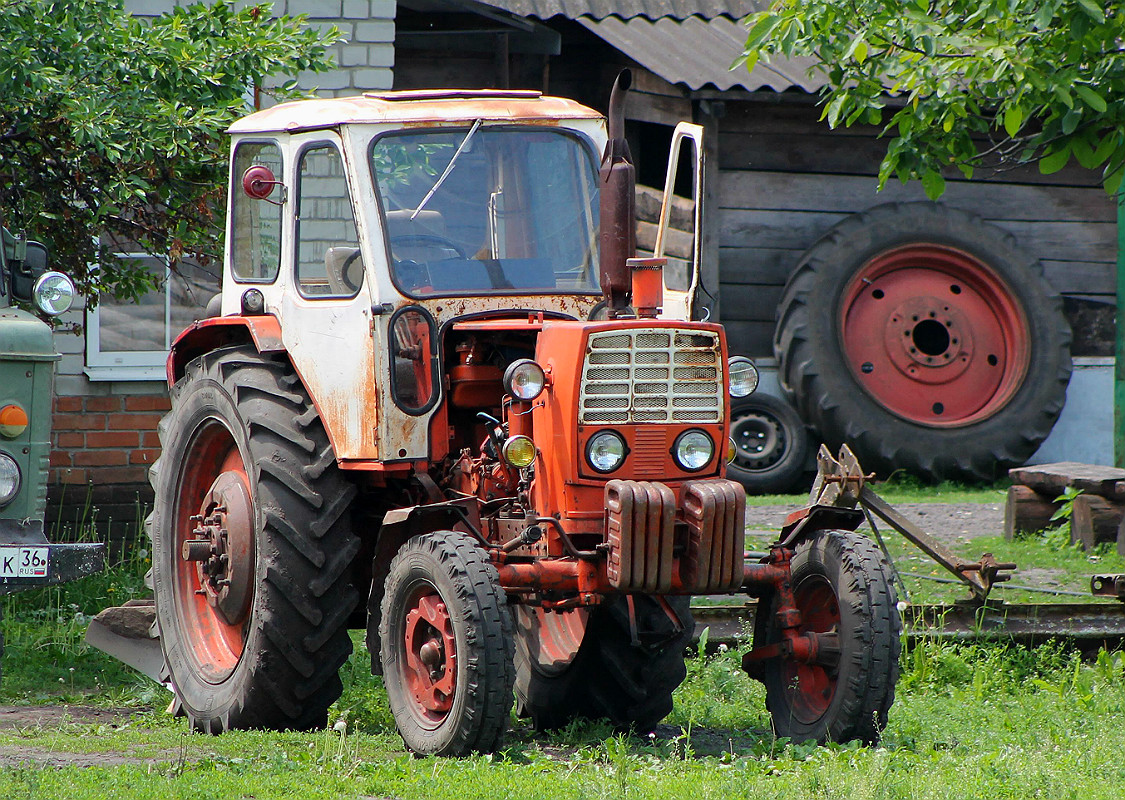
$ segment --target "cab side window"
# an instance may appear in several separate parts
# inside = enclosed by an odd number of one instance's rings
[[[352,297],[360,290],[364,277],[364,268],[342,160],[338,150],[329,143],[308,148],[301,155],[298,173],[296,279],[299,290],[303,295],[313,297]]]
[[[250,167],[257,165],[265,166],[276,176],[283,175],[281,154],[277,145],[271,142],[245,142],[237,146],[234,156],[232,176],[232,273],[237,282],[272,283],[278,275],[281,251],[282,189],[280,185],[273,186],[271,194],[264,200],[249,197],[241,188],[242,177]]]

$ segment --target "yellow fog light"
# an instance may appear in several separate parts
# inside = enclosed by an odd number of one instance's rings
[[[728,437],[728,444],[726,460],[728,464],[733,462],[737,453],[737,447],[732,437]]]
[[[524,468],[529,466],[534,462],[537,450],[533,441],[528,437],[520,435],[509,438],[502,447],[502,454],[506,462],[512,466],[519,468]]]
[[[21,435],[26,429],[29,423],[29,419],[25,410],[17,405],[11,404],[0,408],[0,435],[10,439]]]

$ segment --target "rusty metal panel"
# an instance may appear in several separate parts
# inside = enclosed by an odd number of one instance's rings
[[[607,511],[607,540],[609,545],[607,575],[612,586],[621,591],[669,592],[672,586],[673,547],[675,496],[671,489],[661,483],[613,480],[606,484],[605,499]]]
[[[681,567],[684,585],[698,592],[722,592],[736,590],[742,583],[742,567],[744,546],[745,492],[741,485],[725,479],[685,483],[683,495],[683,515],[689,530],[688,546]]]

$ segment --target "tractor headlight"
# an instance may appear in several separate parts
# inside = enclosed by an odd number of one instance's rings
[[[728,360],[729,392],[732,397],[741,398],[749,395],[756,390],[759,380],[759,375],[756,367],[750,359],[742,356],[735,356]]]
[[[711,462],[715,448],[711,437],[701,430],[688,430],[676,438],[672,451],[674,458],[679,466],[686,471],[693,472],[703,469]]]
[[[37,308],[44,313],[53,316],[57,316],[69,310],[73,302],[75,294],[75,287],[70,278],[62,273],[52,271],[45,273],[36,280],[33,290],[33,299]]]
[[[537,363],[530,359],[520,359],[509,365],[504,374],[503,383],[506,392],[518,400],[527,402],[535,399],[544,390],[546,383],[546,377],[543,368]]]
[[[0,508],[13,500],[19,491],[21,482],[20,470],[17,464],[11,457],[4,453],[0,453]]]
[[[15,403],[0,407],[0,436],[7,438],[14,438],[20,436],[28,428],[29,420],[26,410]]]
[[[733,462],[737,454],[737,447],[732,437],[728,437],[728,445],[726,461],[728,464]]]
[[[612,472],[621,466],[628,452],[624,439],[618,434],[608,430],[597,433],[588,440],[586,448],[586,456],[588,464],[596,471],[602,473]]]
[[[535,459],[537,449],[532,439],[526,436],[519,435],[508,438],[502,446],[502,455],[505,461],[512,466],[523,469],[531,465]]]

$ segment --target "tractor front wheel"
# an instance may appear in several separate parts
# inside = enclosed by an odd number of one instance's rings
[[[381,608],[380,633],[380,657],[389,701],[399,732],[408,749],[418,754],[452,756],[495,752],[502,743],[513,701],[513,642],[511,621],[497,571],[474,540],[462,532],[442,531],[414,536],[401,547],[391,564]]]
[[[855,740],[874,744],[886,724],[897,681],[901,626],[896,595],[884,557],[868,538],[850,531],[822,531],[797,546],[791,562],[791,584],[802,622],[797,634],[835,634],[839,646],[830,648],[832,656],[811,664],[785,658],[774,658],[763,663],[759,676],[765,685],[767,706],[776,736],[796,741],[839,742]],[[774,612],[758,616],[754,640],[755,647],[776,643],[783,637]],[[778,602],[761,601],[776,612]]]

